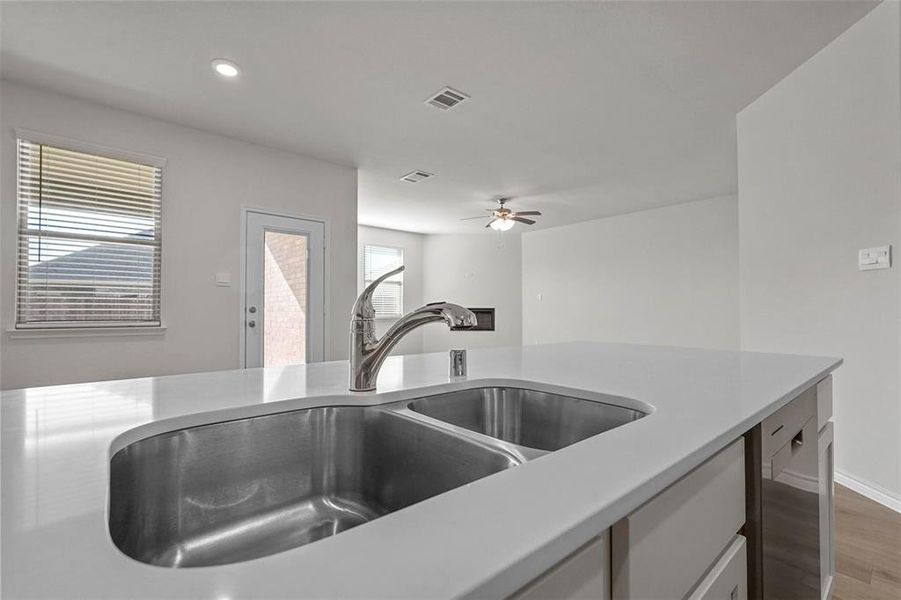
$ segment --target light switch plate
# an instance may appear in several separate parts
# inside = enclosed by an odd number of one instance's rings
[[[217,272],[215,275],[215,282],[217,286],[223,287],[227,287],[231,286],[231,274],[228,272]]]
[[[867,270],[886,269],[891,268],[891,244],[884,246],[859,250],[859,257],[858,266],[861,271]]]

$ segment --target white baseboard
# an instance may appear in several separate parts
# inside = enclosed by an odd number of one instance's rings
[[[834,474],[834,481],[866,497],[901,514],[901,495],[892,492],[876,484],[870,483],[840,471],[836,470]]]

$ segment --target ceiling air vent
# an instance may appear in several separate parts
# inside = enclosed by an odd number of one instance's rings
[[[433,174],[423,171],[416,170],[418,171],[413,171],[401,177],[401,180],[406,181],[412,183],[417,183],[425,179],[429,178],[433,176]]]
[[[441,110],[447,110],[468,99],[469,96],[457,90],[447,87],[445,87],[436,94],[426,100],[426,103]]]

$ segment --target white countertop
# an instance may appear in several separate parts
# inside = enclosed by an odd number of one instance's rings
[[[840,364],[839,359],[581,342],[469,351],[469,377],[449,382],[447,353],[391,357],[383,368],[377,394],[346,393],[347,361],[281,368],[241,370],[6,391],[0,398],[2,441],[2,598],[208,598],[214,600],[245,598],[436,598],[456,596],[500,597],[510,594],[662,490]],[[457,388],[490,379],[495,383],[536,383],[627,397],[653,406],[653,414],[541,458],[475,482],[326,539],[279,554],[225,566],[179,569],[151,566],[128,558],[113,545],[106,527],[108,462],[111,454],[129,442],[155,433],[227,418],[329,404],[375,404]]]

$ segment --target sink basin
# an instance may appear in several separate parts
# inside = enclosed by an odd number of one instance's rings
[[[519,464],[515,457],[481,442],[460,437],[409,416],[375,408],[351,407],[324,407],[244,419],[184,429],[141,440],[122,449],[111,459],[109,531],[116,546],[130,557],[150,564],[173,567],[218,565],[265,556],[331,536],[381,516]]]
[[[538,391],[508,387],[488,387],[451,392],[418,399],[409,403],[408,407],[413,411],[450,424],[522,446],[547,451],[554,451],[643,417],[646,413],[617,405]]]
[[[186,428],[139,440],[118,451],[110,461],[109,531],[114,543],[126,555],[149,564],[170,567],[213,566],[258,558],[320,540],[645,416],[646,412],[614,404],[619,399],[610,397],[612,403],[512,387],[487,387],[457,391],[370,407],[333,406],[298,410]]]

